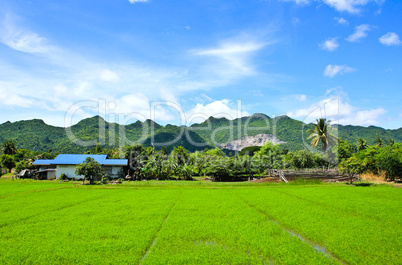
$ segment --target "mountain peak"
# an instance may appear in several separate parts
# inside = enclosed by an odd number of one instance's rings
[[[128,124],[127,126],[130,127],[141,127],[142,126],[142,122],[138,120],[136,122]]]
[[[95,116],[83,119],[76,124],[71,127],[78,127],[93,126],[98,127],[100,122],[108,123],[104,120],[104,118],[98,115],[95,115]]]
[[[218,121],[217,122],[223,121],[227,121],[229,120],[225,117],[221,117],[215,118],[217,117],[210,116],[206,121],[214,122]]]
[[[154,121],[150,119],[146,119],[143,123],[143,124],[147,124],[148,126],[152,125],[157,128],[163,127]]]
[[[275,118],[279,120],[280,119],[288,120],[291,119],[290,117],[285,114],[281,115]]]
[[[262,113],[255,113],[250,117],[258,117],[256,118],[261,117],[262,117],[270,119],[271,118],[267,115]]]

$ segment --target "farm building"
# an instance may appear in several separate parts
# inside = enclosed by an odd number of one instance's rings
[[[41,168],[40,170],[36,172],[38,179],[48,179],[48,180],[52,179],[56,179],[56,169],[52,168],[49,168],[45,169]]]
[[[107,159],[107,155],[100,155],[78,154],[60,154],[53,160],[37,160],[33,162],[33,165],[40,166],[40,170],[56,169],[56,177],[59,178],[61,174],[65,174],[68,178],[81,179],[84,177],[75,175],[75,170],[77,165],[84,162],[87,157],[90,157],[103,166],[106,175],[113,178],[118,178],[121,174],[124,166],[128,165],[128,159]]]

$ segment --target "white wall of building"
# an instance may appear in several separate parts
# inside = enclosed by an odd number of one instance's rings
[[[63,174],[64,173],[68,178],[83,179],[83,176],[81,175],[77,176],[75,173],[76,165],[57,165],[57,178],[59,178],[61,174]]]
[[[52,179],[56,179],[56,175],[57,171],[55,170],[49,170],[47,173],[47,178],[48,180]]]
[[[64,173],[68,178],[83,179],[84,176],[80,175],[77,176],[75,173],[76,165],[57,165],[57,180],[60,176],[60,175]],[[105,170],[107,175],[111,177],[117,178],[120,170],[124,167],[121,166],[114,166],[110,168],[108,169],[110,170]]]

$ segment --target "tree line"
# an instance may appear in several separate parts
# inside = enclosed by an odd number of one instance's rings
[[[124,169],[123,175],[132,180],[155,179],[162,180],[175,179],[190,180],[196,176],[211,177],[216,180],[244,179],[252,177],[267,175],[270,169],[336,168],[345,174],[353,175],[368,172],[375,174],[384,173],[387,179],[393,180],[402,176],[402,144],[391,140],[386,143],[380,138],[376,138],[376,145],[369,146],[365,140],[360,138],[354,145],[331,134],[329,121],[325,119],[318,119],[313,129],[308,130],[311,146],[320,152],[305,150],[293,151],[281,150],[278,145],[267,143],[260,147],[256,146],[246,148],[239,152],[227,155],[220,148],[212,148],[201,151],[190,152],[182,146],[174,147],[170,154],[165,146],[158,150],[152,147],[146,147],[140,144],[118,148],[111,147],[106,148],[98,144],[84,153],[89,154],[106,154],[108,158],[114,159],[119,158],[125,158],[129,160],[129,166]],[[34,168],[31,163],[37,159],[54,159],[56,155],[50,150],[46,152],[37,152],[24,149],[17,149],[15,141],[5,141],[1,146],[0,165],[9,171],[14,168],[17,173],[24,169]]]

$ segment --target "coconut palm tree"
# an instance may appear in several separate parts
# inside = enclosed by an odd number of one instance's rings
[[[311,139],[311,145],[316,148],[321,140],[323,151],[325,152],[328,146],[329,145],[334,143],[337,139],[337,137],[330,133],[329,128],[330,130],[330,124],[329,126],[330,121],[328,121],[324,118],[321,118],[316,120],[317,122],[318,123],[314,124],[314,129],[310,129],[306,131],[311,134],[309,136],[307,139]]]
[[[361,138],[359,138],[357,142],[357,150],[360,151],[366,149],[368,147],[367,142],[367,141]]]

